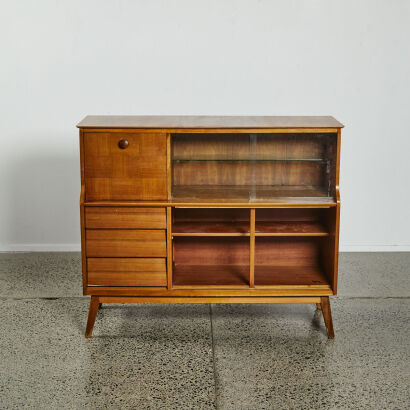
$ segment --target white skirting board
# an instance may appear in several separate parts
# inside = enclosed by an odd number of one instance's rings
[[[0,252],[78,252],[82,249],[80,244],[11,244],[9,245],[3,245],[5,246],[0,245]]]
[[[398,245],[393,245],[371,244],[344,244],[340,246],[340,252],[410,252],[410,244]]]

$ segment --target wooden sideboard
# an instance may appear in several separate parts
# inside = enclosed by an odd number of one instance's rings
[[[342,125],[332,117],[268,117],[148,116],[88,116],[79,123],[81,163],[81,217],[83,293],[92,296],[85,336],[90,338],[98,311],[103,303],[314,303],[322,310],[328,338],[334,337],[329,297],[337,294],[338,252],[340,203],[339,182],[340,142]]]

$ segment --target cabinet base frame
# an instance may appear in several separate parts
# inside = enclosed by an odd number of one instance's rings
[[[103,303],[208,303],[296,303],[311,303],[321,307],[329,339],[334,339],[334,333],[329,297],[328,296],[322,297],[318,296],[306,297],[243,297],[157,297],[114,296],[95,296],[91,296],[88,319],[86,327],[85,337],[90,339],[98,311]]]

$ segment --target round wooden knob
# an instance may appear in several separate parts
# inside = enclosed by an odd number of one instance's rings
[[[129,145],[129,144],[128,140],[124,139],[121,139],[118,144],[119,148],[124,149],[126,149]]]

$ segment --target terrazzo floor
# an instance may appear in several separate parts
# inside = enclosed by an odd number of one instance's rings
[[[327,339],[321,314],[311,305],[105,305],[98,315],[92,338],[87,340],[83,336],[89,300],[81,295],[80,253],[2,253],[0,257],[0,409],[315,409],[410,409],[410,253],[345,253],[340,256],[339,296],[331,299],[336,337],[333,341]]]

